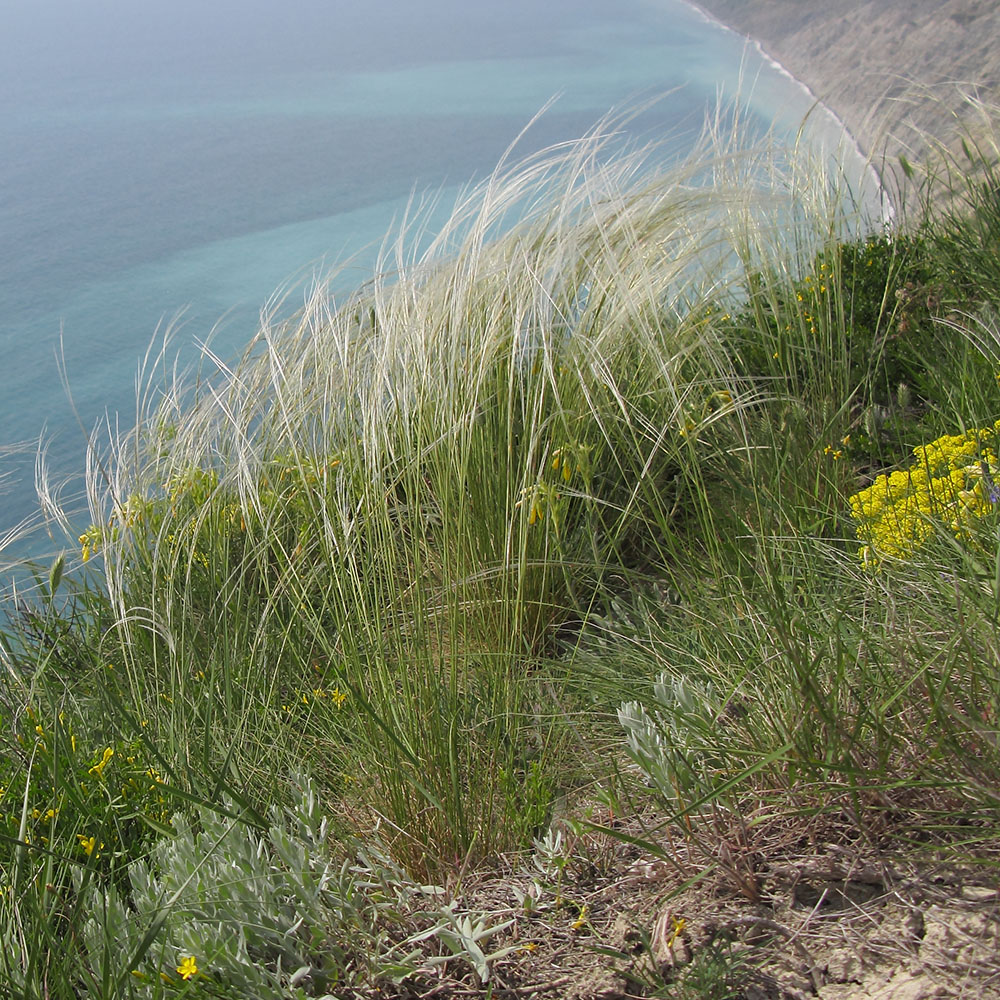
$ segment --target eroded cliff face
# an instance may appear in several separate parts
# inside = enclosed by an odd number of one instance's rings
[[[893,169],[901,152],[917,163],[928,154],[922,132],[947,143],[961,122],[974,129],[974,115],[961,93],[976,93],[987,101],[997,102],[1000,89],[1000,0],[764,0],[696,0],[698,5],[724,23],[760,42],[763,48],[828,104],[841,118],[876,163]]]

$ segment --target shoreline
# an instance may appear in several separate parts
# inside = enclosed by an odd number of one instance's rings
[[[819,97],[811,85],[791,71],[784,63],[767,49],[763,41],[726,22],[696,0],[681,0],[706,21],[723,30],[737,36],[753,47],[768,65],[799,88],[813,103],[814,107],[834,125],[844,140],[850,156],[855,159],[860,172],[859,182],[863,185],[866,178],[875,185],[875,196],[879,205],[878,217],[883,225],[890,225],[896,217],[896,208],[888,188],[861,138],[831,104]]]
[[[993,43],[1000,34],[1000,0],[911,0],[905,6],[890,0],[756,0],[684,0],[711,20],[755,42],[768,59],[773,59],[843,122],[901,208],[909,196],[921,201],[937,190],[936,173],[964,163],[962,140],[992,148],[997,144],[995,111],[1000,105],[1000,49]]]

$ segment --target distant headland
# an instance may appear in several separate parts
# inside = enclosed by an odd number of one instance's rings
[[[787,0],[699,0],[694,5],[733,29],[747,35],[805,85],[840,117],[862,148],[877,164],[895,165],[900,154],[919,159],[926,150],[925,134],[946,142],[957,127],[961,127],[972,112],[963,94],[974,94],[987,102],[996,102],[1000,82],[1000,2],[996,0],[842,0],[826,0],[822,3]]]

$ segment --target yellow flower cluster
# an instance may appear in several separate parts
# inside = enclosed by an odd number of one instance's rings
[[[342,708],[348,697],[347,693],[341,691],[337,686],[330,690],[322,688],[313,688],[311,692],[303,692],[299,697],[300,704],[308,706],[312,702],[328,699],[338,710]],[[281,706],[283,713],[291,714],[294,706],[286,703]]]
[[[858,555],[866,565],[874,565],[884,558],[908,558],[924,544],[938,525],[944,526],[958,539],[967,537],[971,525],[992,510],[1000,498],[1000,491],[992,478],[1000,473],[996,451],[1000,420],[991,427],[971,430],[962,435],[947,435],[913,449],[914,463],[907,469],[881,475],[866,489],[850,497],[849,503],[858,539],[863,543]]]
[[[100,526],[92,525],[78,537],[81,546],[83,563],[89,561],[90,557],[99,552],[103,541],[103,532]]]

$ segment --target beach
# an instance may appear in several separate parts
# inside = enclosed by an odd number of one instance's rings
[[[900,155],[919,164],[937,140],[949,145],[956,130],[975,127],[975,114],[965,95],[976,95],[987,102],[995,101],[1000,77],[1000,5],[992,0],[920,0],[901,5],[887,0],[826,0],[822,3],[786,0],[699,0],[696,6],[722,23],[756,41],[767,55],[781,64],[836,114],[882,174],[895,171]]]

